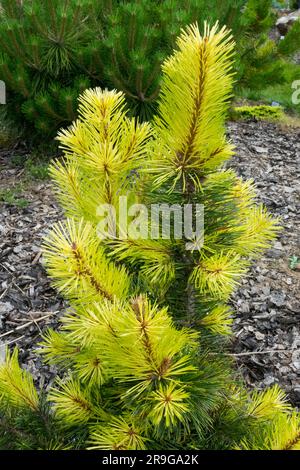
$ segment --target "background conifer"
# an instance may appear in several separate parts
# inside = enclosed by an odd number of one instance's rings
[[[181,27],[197,20],[201,25],[205,19],[212,24],[217,20],[231,29],[237,44],[236,66],[238,86],[256,92],[267,82],[271,84],[295,81],[300,67],[287,63],[286,58],[299,48],[298,35],[299,23],[295,23],[285,39],[279,43],[269,38],[270,31],[275,22],[275,16],[272,7],[272,0],[210,0],[190,0],[183,2],[179,0],[136,0],[132,1],[106,0],[35,0],[20,2],[16,0],[2,0],[0,15],[0,79],[5,81],[8,93],[6,111],[15,120],[19,115],[21,124],[25,123],[31,134],[31,127],[47,136],[54,136],[57,129],[72,122],[77,116],[77,99],[81,92],[92,86],[115,88],[124,93],[132,115],[144,120],[150,119],[156,109],[161,80],[161,64],[174,46]]]

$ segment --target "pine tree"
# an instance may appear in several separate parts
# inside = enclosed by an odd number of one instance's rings
[[[272,9],[272,0],[249,0],[244,10],[243,19],[244,28],[246,32],[237,44],[240,49],[240,53],[238,57],[239,85],[243,87],[247,87],[253,90],[258,90],[265,87],[266,84],[270,85],[282,82],[284,80],[285,62],[278,52],[278,45],[276,40],[269,38],[271,29],[275,24],[275,15]]]
[[[22,2],[15,0],[3,0],[1,4],[0,41],[1,54],[0,63],[0,77],[6,82],[8,94],[8,111],[11,116],[19,117],[20,121],[24,118],[40,132],[50,135],[59,127],[67,124],[76,118],[77,99],[79,94],[91,85],[91,77],[97,63],[97,72],[101,74],[101,65],[99,65],[99,51],[94,47],[95,32],[87,21],[89,17],[94,17],[96,25],[99,17],[100,7],[104,2],[88,0],[53,0]]]
[[[109,85],[123,91],[126,95],[133,114],[145,120],[149,119],[155,110],[159,93],[161,76],[160,72],[162,63],[175,44],[175,40],[182,27],[196,20],[203,22],[205,18],[211,23],[215,23],[218,19],[222,25],[226,24],[236,32],[239,31],[241,10],[245,4],[245,0],[225,0],[221,2],[217,0],[211,0],[208,4],[207,0],[188,0],[184,2],[176,0],[159,1],[139,0],[128,2],[122,2],[117,8],[114,4],[105,19],[105,38],[103,44],[103,57],[110,57],[109,63],[105,62],[104,73]]]
[[[272,39],[270,34],[275,25],[276,18],[272,0],[248,0],[244,7],[241,19],[241,27],[235,36],[237,43],[238,55],[237,53],[238,88],[243,87],[258,91],[266,87],[278,84],[289,83],[292,81],[290,77],[290,55],[300,50],[299,35],[299,26],[300,22],[296,22],[283,40],[278,40]],[[293,72],[299,74],[299,67]]]
[[[140,123],[126,115],[124,93],[97,88],[85,91],[80,98],[79,119],[58,135],[65,157],[52,165],[52,174],[59,198],[68,218],[54,227],[45,240],[44,251],[46,266],[55,286],[71,302],[59,331],[48,330],[39,349],[46,362],[60,366],[59,377],[48,394],[36,391],[31,375],[19,367],[16,349],[0,368],[0,434],[3,448],[71,449],[298,449],[300,442],[300,419],[277,386],[263,392],[247,393],[226,354],[227,346],[222,339],[230,334],[232,313],[227,305],[228,299],[252,259],[259,255],[274,237],[279,224],[255,200],[254,183],[241,180],[233,171],[222,169],[222,165],[233,153],[233,147],[226,139],[224,125],[228,101],[232,92],[233,41],[227,30],[205,25],[202,36],[195,24],[182,32],[177,42],[177,50],[163,63],[163,78],[158,111],[153,123]],[[124,222],[133,222],[120,217],[115,237],[104,237],[99,207],[118,207],[118,200],[126,196],[129,203],[138,202],[149,208],[156,202],[174,204],[200,203],[205,205],[205,228],[203,245],[198,249],[199,240],[191,235],[181,239],[161,234],[155,239],[140,236],[147,222],[145,218],[126,232]],[[114,220],[111,212],[107,220],[110,227]],[[186,250],[186,243],[194,244],[194,249]]]
[[[149,119],[156,110],[161,81],[161,64],[173,48],[181,27],[196,21],[202,23],[205,18],[212,24],[217,20],[231,29],[237,43],[236,66],[239,86],[257,89],[266,83],[291,82],[286,58],[300,47],[297,39],[299,25],[293,27],[287,37],[278,44],[269,38],[269,32],[275,21],[271,0],[212,0],[208,2],[204,0],[169,0],[165,1],[149,0],[120,1],[116,0],[53,0],[22,2],[15,0],[5,0],[1,2],[0,43],[0,79],[6,82],[8,93],[7,110],[11,117],[27,124],[32,135],[32,125],[39,134],[53,136],[60,127],[70,124],[77,116],[77,98],[85,89],[95,86],[115,88],[123,92],[132,115],[144,120]]]

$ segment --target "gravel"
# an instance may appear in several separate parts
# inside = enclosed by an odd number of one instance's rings
[[[243,354],[235,358],[241,370],[249,387],[263,388],[272,384],[278,383],[288,392],[293,403],[300,406],[300,271],[290,269],[289,258],[294,255],[300,257],[300,165],[300,129],[292,131],[278,127],[274,124],[253,122],[245,123],[238,122],[229,125],[230,135],[237,148],[237,154],[229,164],[244,178],[253,178],[257,187],[259,200],[267,206],[270,212],[281,219],[282,230],[274,244],[252,268],[249,274],[233,297],[232,302],[236,312],[236,317],[234,326],[235,338],[233,346],[233,354]],[[263,354],[250,354],[259,351]]]
[[[51,287],[42,264],[42,259],[40,249],[41,240],[54,222],[60,219],[61,213],[56,204],[51,189],[51,184],[38,181],[30,182],[24,179],[22,170],[11,167],[10,162],[11,154],[0,154],[0,192],[17,188],[22,185],[21,198],[27,201],[27,206],[22,208],[17,205],[0,202],[0,363],[3,358],[6,344],[18,346],[21,364],[32,372],[38,385],[42,387],[47,382],[56,376],[55,368],[43,365],[39,356],[35,355],[35,348],[40,340],[43,332],[49,327],[57,327],[60,315],[63,310],[63,301]]]

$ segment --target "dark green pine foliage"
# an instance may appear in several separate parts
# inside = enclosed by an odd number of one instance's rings
[[[138,0],[132,1],[106,0],[47,0],[43,1],[31,0],[21,6],[19,0],[3,0],[2,5],[3,9],[0,27],[0,78],[6,82],[8,91],[8,110],[11,116],[20,116],[44,134],[52,134],[60,127],[72,121],[76,116],[77,98],[82,91],[92,85],[108,86],[122,90],[126,95],[133,114],[144,120],[150,117],[153,113],[158,94],[161,74],[160,69],[162,62],[174,46],[176,37],[182,27],[193,21],[205,18],[212,22],[220,18],[222,24],[232,27],[245,0],[225,1],[220,6],[218,1],[212,0],[208,6],[205,0],[191,0],[184,2],[176,0],[159,1],[155,0]]]
[[[157,1],[140,0],[120,2],[120,5],[112,7],[110,14],[106,16],[105,29],[105,39],[103,43],[103,57],[110,57],[105,63],[104,74],[108,84],[126,93],[133,114],[145,120],[151,117],[155,109],[161,80],[161,64],[174,47],[176,38],[181,28],[193,21],[199,21],[208,20],[211,24],[218,20],[232,29],[238,31],[239,15],[246,0],[225,0],[221,2],[217,0],[188,0],[184,2],[176,0]]]
[[[275,10],[272,8],[273,0],[248,0],[243,9],[240,28],[235,37],[237,45],[237,55],[238,87],[250,88],[252,90],[259,90],[267,86],[289,82],[291,74],[289,60],[289,56],[300,49],[299,30],[300,22],[296,22],[287,35],[283,40],[274,39],[274,32],[271,34],[272,29],[275,30],[276,16]],[[299,74],[299,65],[295,68]]]
[[[86,0],[63,0],[25,1],[22,6],[18,0],[4,0],[1,4],[3,9],[0,27],[0,46],[1,50],[0,67],[0,78],[6,82],[8,93],[8,105],[7,109],[10,115],[17,116],[32,124],[36,129],[46,134],[51,134],[59,127],[73,120],[76,116],[77,98],[79,94],[91,84],[90,77],[94,72],[100,73],[101,67],[97,63],[99,56],[93,45],[94,34],[87,20],[97,2]]]
[[[8,93],[7,114],[23,123],[25,117],[26,126],[52,137],[56,130],[66,125],[76,118],[77,100],[80,93],[90,86],[98,86],[118,89],[124,92],[132,115],[139,116],[141,120],[149,120],[155,111],[161,80],[160,65],[174,47],[175,40],[181,28],[195,21],[202,25],[205,19],[212,24],[217,20],[232,30],[237,46],[236,70],[238,87],[257,89],[269,83],[291,82],[300,68],[296,65],[291,70],[286,60],[299,46],[298,42],[299,23],[295,24],[286,38],[278,43],[268,37],[276,19],[271,0],[188,0],[131,0],[43,0],[29,0],[22,3],[18,0],[3,0],[0,20],[0,79],[6,82]]]

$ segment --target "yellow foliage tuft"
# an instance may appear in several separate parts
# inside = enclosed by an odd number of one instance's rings
[[[199,188],[203,175],[214,169],[233,154],[233,146],[226,141],[224,124],[228,101],[231,95],[233,81],[232,64],[234,43],[230,34],[224,27],[218,30],[218,24],[210,28],[206,23],[202,37],[196,24],[183,31],[177,42],[178,49],[163,65],[163,77],[159,103],[158,115],[155,119],[154,126],[158,138],[159,154],[155,155],[151,163],[152,169],[157,174],[156,185],[169,181],[171,190],[179,181],[184,191],[190,183]]]
[[[44,245],[44,256],[46,266],[55,286],[68,297],[88,301],[92,297],[94,301],[106,298],[112,301],[116,295],[117,298],[126,298],[130,282],[124,267],[118,268],[108,261],[101,246],[101,241],[98,237],[95,229],[92,225],[81,220],[79,222],[72,219],[67,219],[66,223],[59,223],[55,225],[49,235],[45,238]]]
[[[11,355],[7,349],[6,354],[6,362],[0,366],[0,402],[2,406],[6,403],[13,407],[28,407],[32,410],[37,411],[39,406],[39,398],[33,382],[33,379],[30,373],[20,368],[18,361],[18,351],[16,348]]]
[[[200,259],[198,264],[194,269],[190,277],[190,280],[200,292],[212,297],[226,299],[231,294],[238,283],[241,276],[247,272],[247,262],[241,259],[240,255],[231,250],[226,253],[222,252],[207,256],[203,255]]]

